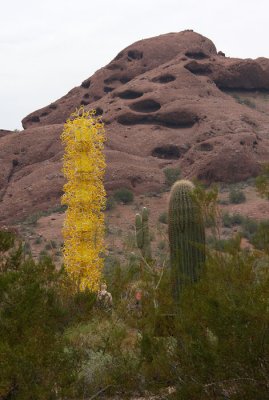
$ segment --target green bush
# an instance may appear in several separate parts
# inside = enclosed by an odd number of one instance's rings
[[[164,224],[168,224],[168,212],[166,211],[164,212],[162,212],[159,216],[158,220],[159,222]]]
[[[163,240],[161,240],[158,244],[158,246],[157,246],[159,250],[164,250],[166,247],[166,242]]]
[[[165,176],[165,181],[166,185],[170,187],[171,186],[179,179],[181,175],[181,171],[179,167],[171,168],[170,166],[169,168],[165,168],[163,171]]]
[[[261,175],[258,176],[255,181],[255,185],[258,192],[261,196],[266,198],[269,199],[269,164],[265,164],[262,169]]]
[[[246,197],[243,191],[241,191],[237,189],[232,189],[229,193],[229,199],[230,203],[234,204],[238,204],[242,203],[246,201]]]
[[[15,240],[15,234],[11,232],[2,230],[1,232],[0,230],[0,252],[5,252],[7,251],[14,246]]]
[[[42,243],[42,237],[38,237],[36,238],[34,243],[37,244],[37,245]]]
[[[139,363],[139,356],[138,349],[130,342],[125,342],[130,332],[126,324],[119,318],[112,317],[108,318],[102,318],[98,317],[87,324],[79,325],[69,331],[67,334],[69,340],[72,344],[83,357],[83,361],[80,368],[79,379],[78,384],[83,395],[88,397],[97,392],[102,388],[112,385],[128,389],[128,387],[135,388],[137,380]],[[135,345],[137,333],[133,333],[133,342]]]
[[[242,232],[243,236],[249,240],[251,240],[253,236],[257,231],[258,227],[258,222],[255,220],[247,217],[247,218],[244,219],[242,226]]]
[[[208,244],[214,249],[218,251],[230,253],[232,253],[240,248],[240,236],[237,236],[232,238],[226,239],[220,239],[212,238],[212,237],[208,240]]]
[[[126,188],[123,188],[116,190],[114,194],[114,198],[117,202],[121,202],[125,204],[128,204],[133,202],[134,196],[132,191]]]
[[[268,255],[269,251],[269,220],[265,220],[260,222],[255,233],[253,235],[251,239],[251,242],[257,249],[264,250]]]
[[[109,196],[106,200],[106,211],[109,211],[114,209],[115,207],[115,199],[113,197]]]
[[[31,398],[35,399],[56,398],[66,395],[74,382],[76,367],[71,349],[61,335],[69,312],[61,296],[63,279],[63,272],[57,271],[49,259],[45,259],[36,265],[31,259],[25,261],[21,260],[19,269],[14,268],[14,262],[10,263],[6,271],[0,275],[0,345],[1,353],[0,398],[16,398],[24,400]]]
[[[234,214],[232,215],[226,212],[222,216],[222,220],[223,226],[227,227],[231,227],[235,225],[242,225],[244,221],[244,217],[242,215],[238,214]]]
[[[269,290],[269,270],[262,271],[263,278],[259,280],[259,273],[254,267],[256,261],[252,254],[237,253],[228,257],[217,254],[211,256],[204,274],[200,282],[190,286],[182,293],[180,318],[177,322],[177,334],[178,340],[177,355],[173,365],[175,371],[177,386],[177,394],[179,399],[243,399],[252,400],[268,398],[269,368],[269,337],[267,333],[269,322],[268,296]]]

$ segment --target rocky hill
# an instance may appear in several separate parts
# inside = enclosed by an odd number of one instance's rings
[[[109,193],[116,188],[127,187],[138,193],[160,190],[164,183],[163,168],[179,166],[184,177],[195,177],[207,181],[238,182],[258,174],[261,163],[269,160],[269,59],[244,60],[225,57],[210,40],[192,31],[184,31],[177,33],[171,33],[137,42],[123,50],[108,64],[57,101],[25,117],[22,122],[24,130],[20,132],[0,131],[0,219],[4,224],[21,219],[38,210],[44,210],[59,203],[64,180],[61,170],[61,162],[63,151],[60,136],[65,121],[73,110],[83,104],[86,109],[96,109],[98,114],[103,116],[107,133],[106,156],[107,162],[106,187]]]

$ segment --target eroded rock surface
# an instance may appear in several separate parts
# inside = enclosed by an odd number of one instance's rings
[[[106,152],[107,163],[106,186],[108,191],[125,186],[138,193],[160,190],[164,183],[163,168],[179,166],[184,177],[196,176],[206,181],[236,182],[258,174],[262,162],[269,160],[269,59],[243,60],[225,57],[223,52],[218,52],[212,41],[192,31],[178,32],[136,42],[119,53],[110,63],[60,99],[45,107],[32,113],[23,119],[24,132],[0,131],[0,163],[1,167],[0,184],[0,219],[5,220],[21,219],[32,212],[52,206],[59,202],[64,181],[61,171],[61,160],[63,152],[60,137],[64,122],[75,109],[81,105],[88,109],[95,108],[105,121],[107,137]]]

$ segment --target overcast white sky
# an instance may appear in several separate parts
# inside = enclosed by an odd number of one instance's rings
[[[52,102],[63,95],[110,61],[120,50],[138,40],[170,32],[192,29],[210,38],[215,44],[217,49],[225,52],[226,56],[248,58],[255,58],[260,56],[269,57],[269,0],[93,0],[0,0],[0,129],[21,129],[21,119],[29,113]]]

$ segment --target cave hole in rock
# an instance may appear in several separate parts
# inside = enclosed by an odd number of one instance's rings
[[[132,49],[134,50],[129,50],[127,54],[128,58],[128,60],[139,60],[143,58],[143,52],[138,50]]]
[[[111,77],[104,80],[104,83],[109,85],[110,84],[111,84],[115,82],[119,82],[123,84],[124,84],[130,81],[132,79],[127,76],[118,76],[120,77],[113,76],[115,77]]]
[[[199,150],[202,151],[212,151],[213,149],[213,145],[211,143],[205,142],[203,144],[202,142],[199,146]]]
[[[117,119],[118,123],[129,126],[133,125],[142,124],[160,125],[165,127],[174,129],[181,128],[190,128],[198,121],[198,117],[190,112],[182,111],[170,112],[166,114],[162,115],[153,115],[147,114],[143,115],[139,114],[128,113],[120,115]]]
[[[89,88],[91,84],[91,80],[89,78],[85,80],[81,83],[81,87],[86,88],[84,89],[88,89]]]
[[[138,186],[136,185],[142,183],[142,178],[140,176],[136,176],[134,177],[133,177],[130,179],[132,187],[136,188],[134,187]]]
[[[179,150],[178,146],[172,145],[162,145],[164,146],[159,146],[153,149],[151,154],[154,158],[155,157],[163,159],[176,159],[180,158],[181,153],[180,152],[180,148]]]
[[[144,93],[132,90],[126,90],[118,94],[118,98],[119,97],[122,99],[133,99],[138,98],[144,95],[142,94]]]
[[[123,84],[128,83],[131,79],[131,78],[127,76],[123,76],[118,80]]]
[[[193,126],[199,119],[197,115],[192,112],[188,110],[180,110],[176,111],[171,111],[158,117],[159,122],[163,125],[169,128],[189,128]]]
[[[176,78],[176,77],[170,74],[167,74],[163,75],[156,77],[152,79],[152,82],[155,82],[163,84],[171,82],[175,80]]]
[[[134,103],[129,106],[132,110],[139,112],[148,113],[154,112],[160,109],[161,107],[161,105],[157,102],[154,100],[150,99],[146,99]]]
[[[94,110],[96,111],[95,116],[99,116],[103,114],[103,109],[99,107],[98,107]]]
[[[44,113],[41,113],[40,117],[44,117],[48,115],[50,113],[46,112],[42,112]]]
[[[39,116],[35,116],[37,115],[33,116],[30,118],[30,121],[35,123],[40,122],[40,120]]]
[[[89,101],[83,100],[79,103],[82,105],[88,105],[91,103]]]
[[[121,69],[121,66],[118,64],[112,62],[112,63],[107,66],[106,68],[109,70],[114,70]]]
[[[85,94],[84,94],[83,98],[88,99],[89,98],[89,94],[87,93]]]
[[[107,86],[103,86],[105,87],[103,89],[105,93],[109,93],[113,91],[115,88]]]
[[[209,58],[207,54],[206,54],[202,51],[189,51],[185,53],[185,56],[189,58],[196,59],[200,60],[203,59]]]
[[[185,69],[194,74],[201,75],[205,75],[213,73],[211,67],[207,64],[200,64],[194,61],[192,61],[184,66]]]

